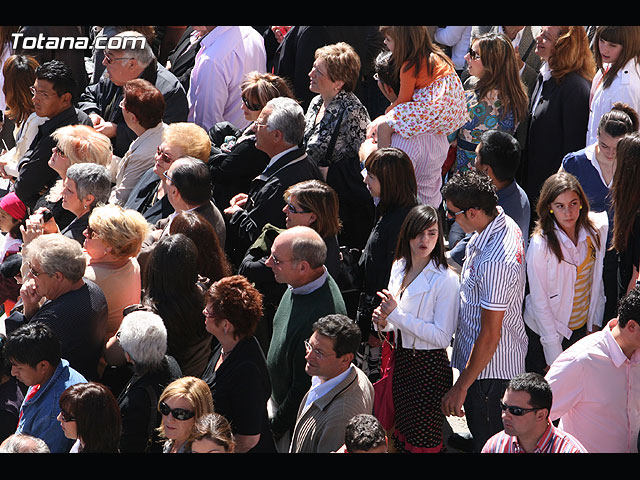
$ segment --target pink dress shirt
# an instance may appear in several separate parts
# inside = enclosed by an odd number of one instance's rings
[[[579,441],[569,434],[555,427],[549,422],[546,430],[537,443],[533,453],[587,453],[586,449]],[[527,453],[520,445],[516,436],[509,435],[502,431],[489,439],[483,448],[481,453]]]
[[[640,428],[640,351],[636,350],[629,360],[612,335],[611,328],[617,323],[614,318],[600,331],[589,335],[560,354],[551,366],[546,378],[551,386],[553,394],[553,405],[550,415],[551,421],[560,418],[559,428],[575,437],[582,443],[589,453],[637,453],[637,441]]]

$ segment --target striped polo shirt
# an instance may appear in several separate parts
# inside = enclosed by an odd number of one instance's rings
[[[569,434],[555,427],[549,422],[547,428],[536,444],[535,450],[530,453],[588,453],[583,445],[575,438]],[[511,436],[502,431],[490,438],[484,446],[481,453],[527,453],[520,445],[516,436]]]
[[[501,207],[497,207],[500,214],[481,232],[473,234],[467,246],[465,258],[461,273],[460,306],[458,324],[454,339],[452,355],[452,366],[460,371],[464,369],[470,356],[472,348],[480,332],[482,309],[505,312],[502,323],[500,340],[492,358],[477,379],[509,379],[525,371],[525,358],[528,343],[522,313],[526,274],[523,237],[520,229],[514,221],[504,213]]]

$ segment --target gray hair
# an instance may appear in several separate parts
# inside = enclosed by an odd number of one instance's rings
[[[48,275],[53,275],[58,271],[67,279],[73,282],[79,281],[84,275],[86,267],[86,259],[82,247],[78,241],[59,233],[51,233],[42,235],[34,239],[24,248],[23,253],[24,261],[31,263],[34,259],[38,261],[44,273]]]
[[[277,97],[270,100],[265,106],[270,108],[271,112],[267,120],[267,128],[270,130],[278,130],[282,132],[285,142],[292,145],[299,145],[303,140],[305,128],[305,118],[304,111],[298,102],[292,98],[284,97]]]
[[[44,440],[27,434],[15,433],[5,439],[0,446],[0,453],[50,453],[50,449]]]
[[[167,351],[167,330],[161,317],[153,312],[147,311],[134,311],[124,317],[120,326],[118,336],[120,345],[123,349],[131,358],[137,370],[149,369],[150,370],[160,365]]]
[[[94,200],[91,207],[101,204],[106,204],[109,199],[112,187],[111,177],[107,169],[101,165],[89,163],[80,163],[69,166],[65,176],[76,184],[77,196],[81,201],[90,194],[94,196]]]
[[[308,230],[310,234],[295,235],[291,242],[291,248],[292,256],[294,261],[306,261],[313,269],[318,268],[326,263],[327,249],[325,242],[316,231],[308,227],[298,227],[292,227],[289,231],[293,229],[304,230]]]
[[[142,33],[135,31],[124,31],[113,36],[118,37],[128,37],[127,40],[123,40],[122,45],[124,47],[118,50],[123,56],[133,58],[138,61],[139,64],[145,68],[153,62],[156,58],[146,38]]]

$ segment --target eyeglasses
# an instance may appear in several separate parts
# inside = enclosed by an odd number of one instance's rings
[[[56,93],[52,94],[41,91],[36,90],[35,86],[30,86],[30,91],[33,97],[39,96],[45,99],[47,99],[50,97],[57,96],[61,96]]]
[[[56,145],[53,149],[54,154],[58,154],[59,156],[66,157],[66,155],[62,149],[58,146]]]
[[[472,60],[476,60],[480,58],[480,54],[475,51],[470,47],[467,52],[468,54]]]
[[[324,357],[329,356],[336,355],[335,353],[331,354],[329,354],[322,352],[318,350],[310,344],[308,340],[305,340],[304,343],[307,354],[312,353],[317,357],[315,358],[321,359]]]
[[[291,260],[280,260],[278,259],[271,253],[268,258],[272,260],[273,264],[277,266],[281,264],[293,261],[293,259]]]
[[[290,202],[287,202],[287,209],[289,213],[295,214],[312,213],[311,211],[307,210],[297,210],[295,206]]]
[[[104,57],[107,64],[111,64],[116,61],[134,59],[134,57],[125,57],[113,58],[110,54],[106,53],[104,53]]]
[[[158,146],[157,149],[157,154],[164,163],[170,163],[174,160],[162,150],[160,146]]]
[[[169,183],[173,184],[173,182],[172,178],[168,175],[166,171],[164,173],[163,171],[163,176],[166,178]]]
[[[180,408],[171,409],[165,402],[160,402],[158,409],[163,416],[167,416],[171,414],[176,420],[184,421],[192,418],[195,416],[195,412],[188,410]]]
[[[446,213],[448,218],[450,219],[454,219],[459,215],[464,213],[474,207],[468,207],[468,208],[460,210],[457,212],[451,212],[451,211],[447,209]]]
[[[39,272],[35,271],[30,263],[27,264],[28,268],[28,273],[34,277],[35,278],[39,277],[41,275],[46,272]]]
[[[84,236],[89,239],[93,239],[99,236],[99,233],[98,233],[89,226],[88,225],[83,233]]]
[[[243,95],[241,98],[243,103],[249,111],[259,111],[264,107],[249,102],[245,96]]]
[[[268,127],[268,124],[264,123],[258,123],[257,121],[253,124],[256,130],[257,130],[263,127]]]
[[[524,414],[534,411],[542,409],[540,408],[527,408],[515,406],[510,406],[505,404],[504,402],[500,401],[500,406],[502,410],[503,411],[508,410],[512,415],[517,416],[521,416],[526,415]]]
[[[62,420],[66,423],[75,421],[76,420],[75,417],[72,416],[63,410],[60,411],[60,416]]]

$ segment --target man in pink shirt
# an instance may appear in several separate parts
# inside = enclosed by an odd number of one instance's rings
[[[537,373],[524,373],[512,378],[507,387],[501,401],[502,415],[504,430],[491,437],[482,449],[482,453],[587,453],[586,449],[572,436],[553,426],[549,419],[549,414],[552,404],[552,391],[545,379]]]
[[[640,427],[640,288],[635,288],[620,301],[617,318],[613,319],[600,331],[587,336],[563,352],[552,364],[546,378],[552,389],[554,401],[550,416],[551,420],[560,419],[559,427],[577,438],[590,453],[637,453]]]

